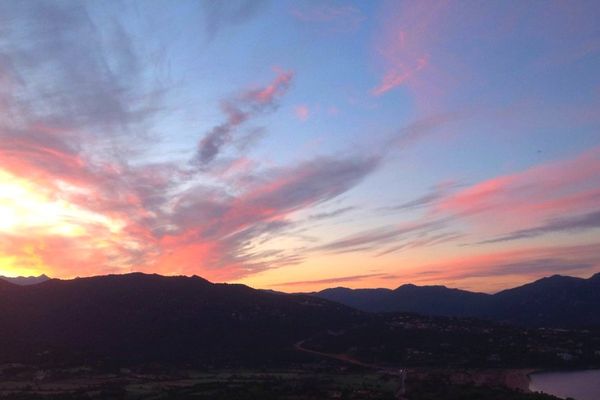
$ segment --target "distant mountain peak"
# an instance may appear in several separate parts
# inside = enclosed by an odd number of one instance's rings
[[[417,285],[410,283],[406,283],[408,284],[403,284],[397,287],[396,290],[403,288],[412,288],[417,287]]]
[[[0,280],[2,280],[14,284],[24,286],[33,285],[41,283],[50,280],[51,278],[44,274],[37,276],[28,276],[8,277],[0,276]]]

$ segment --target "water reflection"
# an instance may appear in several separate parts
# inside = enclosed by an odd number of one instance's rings
[[[600,399],[600,370],[588,370],[584,371],[552,372],[535,373],[531,375],[530,391],[539,391],[557,396],[563,398],[572,398],[576,400],[596,400]]]

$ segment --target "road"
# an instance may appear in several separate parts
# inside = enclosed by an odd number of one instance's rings
[[[338,354],[321,352],[304,347],[304,343],[311,338],[307,338],[297,342],[294,346],[296,350],[315,355],[340,361],[345,363],[370,369],[390,375],[397,376],[398,378],[398,388],[396,394],[396,398],[400,400],[404,400],[406,369],[395,369],[375,364],[366,363],[356,359],[346,354]]]
[[[387,368],[374,364],[365,363],[353,358],[346,354],[340,354],[326,353],[310,349],[303,346],[305,342],[310,339],[305,339],[300,341],[295,344],[295,349],[300,351],[324,357],[341,361],[347,363],[371,369],[380,370],[378,371],[385,370],[386,372],[391,371]]]

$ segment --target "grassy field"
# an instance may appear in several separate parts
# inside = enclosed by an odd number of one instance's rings
[[[234,370],[214,371],[180,370],[149,371],[145,369],[125,369],[117,371],[96,371],[88,368],[43,370],[22,366],[3,371],[0,381],[0,398],[14,400],[46,399],[50,400],[95,399],[150,400],[179,399],[262,399],[304,400],[313,399],[373,399],[382,400],[399,398],[400,381],[398,376],[376,371],[368,371],[358,367],[348,367],[326,363],[286,370]],[[475,370],[468,374],[452,372],[419,370],[409,374],[406,381],[406,392],[402,398],[413,400],[445,399],[518,400],[548,400],[554,397],[516,391],[509,388],[500,380],[495,383],[489,379],[482,384],[462,378],[458,382],[456,376],[482,376]],[[498,376],[505,375],[499,370]]]

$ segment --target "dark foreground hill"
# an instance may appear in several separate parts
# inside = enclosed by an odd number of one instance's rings
[[[557,275],[491,295],[447,288],[443,286],[426,286],[404,285],[393,290],[387,289],[364,289],[332,288],[313,294],[317,297],[338,302],[367,312],[413,312],[428,315],[474,317],[484,318],[530,326],[559,327],[600,327],[600,273],[586,279]]]
[[[352,324],[361,313],[342,305],[309,296],[268,293],[240,285],[214,284],[197,277],[168,277],[137,274],[132,274],[65,280],[50,280],[33,286],[19,286],[0,280],[0,362],[34,362],[38,363],[83,362],[87,360],[112,360],[138,362],[153,361],[187,363],[193,365],[223,365],[250,362],[254,365],[284,359],[289,362],[295,342],[318,332]]]
[[[166,277],[157,275],[127,274],[67,280],[51,280],[35,285],[21,286],[0,280],[0,377],[3,365],[16,362],[45,368],[73,365],[91,365],[110,368],[131,365],[166,365],[190,367],[241,368],[285,367],[290,368],[327,361],[344,362],[355,359],[380,365],[432,367],[444,366],[509,368],[520,367],[586,367],[600,365],[599,341],[600,331],[571,331],[522,328],[469,318],[424,317],[414,314],[375,314],[362,312],[341,304],[311,296],[286,294],[257,290],[241,285],[214,284],[198,277]],[[466,307],[471,297],[480,295],[446,290],[440,291],[459,295],[459,300],[439,300],[437,287],[426,292],[431,298],[430,307]],[[511,298],[510,307],[518,308],[532,301],[519,290],[514,296],[508,291],[500,295]],[[556,277],[545,281],[554,286]],[[407,287],[412,291],[421,291],[416,287]],[[578,279],[573,285],[582,285]]]

